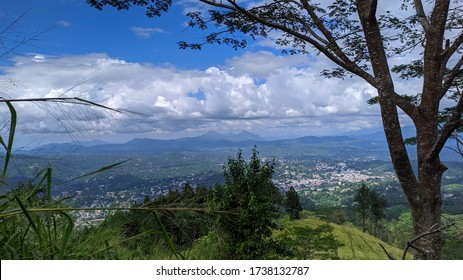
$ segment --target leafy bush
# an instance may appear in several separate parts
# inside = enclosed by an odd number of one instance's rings
[[[262,259],[276,248],[276,244],[271,238],[273,229],[277,227],[275,221],[279,214],[278,207],[281,201],[281,195],[278,189],[271,180],[274,169],[274,163],[261,161],[255,147],[250,160],[246,162],[243,158],[241,150],[239,151],[236,158],[229,158],[228,163],[224,170],[225,185],[217,185],[214,189],[212,205],[213,210],[229,214],[221,214],[217,220],[219,234],[223,239],[223,258],[230,259]]]

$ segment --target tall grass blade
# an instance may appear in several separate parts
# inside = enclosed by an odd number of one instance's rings
[[[47,181],[46,185],[47,195],[47,200],[49,206],[51,203],[51,184],[52,174],[52,170],[51,168],[47,168],[46,175],[45,173],[44,179],[45,177]]]
[[[39,239],[40,244],[43,244],[41,232],[39,228],[33,220],[30,214],[24,204],[19,197],[15,194],[14,196],[20,207],[22,211],[26,217],[30,224],[33,229],[37,235]]]
[[[74,223],[72,219],[68,214],[64,212],[60,212],[61,214],[65,216],[68,222],[63,236],[61,246],[58,257],[60,259],[64,259],[70,240],[72,232],[74,227]]]
[[[11,255],[11,259],[18,260],[20,259],[17,251],[14,247],[10,245],[10,241],[14,239],[19,234],[17,233],[15,234],[9,238],[9,240],[5,242],[1,241],[0,242],[4,244],[3,245],[10,254]]]
[[[113,164],[103,167],[95,171],[79,176],[71,179],[65,182],[60,184],[61,185],[62,185],[81,179],[90,176],[106,171],[123,164],[131,160],[132,159],[127,159],[129,160],[126,160]]]
[[[119,245],[129,241],[132,240],[137,239],[146,235],[147,235],[158,232],[153,230],[148,230],[135,235],[117,242],[115,242],[111,244],[106,240],[105,241],[105,247],[97,251],[90,254],[85,257],[87,259],[106,251]]]
[[[6,103],[10,111],[11,118],[9,134],[8,142],[6,145],[3,139],[1,139],[1,143],[3,147],[4,146],[6,150],[6,154],[4,163],[3,172],[1,178],[2,182],[5,179],[10,159],[12,154],[12,150],[15,132],[17,120],[17,114],[15,109],[11,102],[6,101]]]
[[[173,242],[170,236],[159,217],[156,212],[153,212],[153,215],[154,213],[156,223],[157,223],[161,230],[161,232],[169,248],[176,258],[178,260],[184,260],[185,258],[182,254],[177,251]]]

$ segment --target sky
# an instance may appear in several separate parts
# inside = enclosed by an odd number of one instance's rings
[[[7,35],[2,35],[2,42],[15,41],[22,36],[40,34],[37,38],[4,57],[0,63],[0,96],[9,99],[55,97],[76,97],[125,111],[121,113],[82,105],[56,103],[28,102],[14,103],[18,114],[17,143],[21,146],[33,146],[39,143],[99,140],[110,142],[121,142],[144,137],[165,139],[199,135],[211,131],[223,133],[236,133],[245,130],[267,137],[285,138],[312,135],[338,135],[382,130],[378,106],[370,106],[365,102],[376,95],[376,90],[358,78],[324,79],[319,73],[334,66],[324,58],[316,55],[284,55],[272,40],[271,36],[250,41],[247,48],[238,51],[226,46],[207,45],[201,51],[179,50],[177,42],[201,40],[207,33],[186,27],[185,11],[192,9],[192,0],[175,1],[171,10],[159,18],[152,19],[145,17],[143,8],[127,11],[117,11],[109,6],[101,12],[89,6],[82,0],[0,0],[0,26],[2,30],[10,23],[21,17]],[[5,138],[8,132],[9,115],[6,105],[0,108],[1,135]],[[417,86],[404,83],[397,86],[407,88]]]

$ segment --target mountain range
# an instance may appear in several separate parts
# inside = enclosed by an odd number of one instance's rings
[[[62,153],[90,154],[141,153],[157,153],[179,151],[192,151],[226,149],[246,149],[256,146],[260,148],[267,149],[272,148],[277,149],[293,149],[310,147],[314,150],[319,149],[350,148],[354,149],[383,150],[387,147],[379,141],[370,141],[347,136],[325,136],[321,137],[309,136],[292,139],[268,140],[258,135],[247,131],[243,131],[237,134],[222,134],[210,131],[202,135],[194,137],[188,137],[170,140],[165,140],[145,138],[135,138],[125,143],[116,144],[106,143],[99,141],[83,142],[85,143],[75,142],[43,145],[32,149],[22,149],[14,151],[18,154],[25,154],[46,155]]]
[[[317,155],[360,156],[367,156],[377,158],[389,158],[388,150],[383,132],[379,132],[361,135],[345,136],[308,136],[290,139],[269,140],[248,131],[243,131],[237,134],[224,134],[210,131],[202,135],[194,137],[187,137],[169,140],[165,140],[145,138],[135,138],[125,143],[115,144],[105,143],[101,141],[75,142],[56,144],[46,144],[33,149],[25,149],[15,150],[16,154],[50,155],[57,154],[128,154],[152,154],[165,152],[230,150],[247,149],[257,146],[259,151],[266,151],[266,154],[281,154],[288,153],[295,154],[299,153]],[[461,160],[460,156],[445,148],[441,155],[448,160]],[[406,138],[414,135],[412,131],[405,129],[404,134]],[[414,153],[414,146],[409,146],[410,153]]]

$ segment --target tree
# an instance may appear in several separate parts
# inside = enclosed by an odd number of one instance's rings
[[[381,195],[377,192],[368,188],[365,184],[362,184],[354,197],[355,209],[361,221],[362,230],[366,233],[367,227],[367,221],[371,222],[370,223],[370,233],[376,236],[378,235],[378,230],[379,222],[386,217],[384,210],[387,205],[387,201],[385,197]]]
[[[364,184],[362,184],[362,185],[358,190],[355,196],[354,197],[355,208],[358,214],[361,221],[362,230],[365,232],[367,228],[366,226],[366,222],[368,218],[369,214],[369,211],[371,203],[371,198],[369,188]]]
[[[284,203],[285,209],[289,214],[291,220],[300,219],[300,213],[303,209],[301,205],[300,198],[299,194],[297,193],[295,189],[291,186],[289,190],[287,191],[285,195],[285,199]]]
[[[385,133],[394,169],[412,211],[414,235],[418,236],[432,228],[441,227],[441,209],[442,199],[440,191],[442,177],[447,168],[440,160],[439,155],[447,141],[463,124],[463,100],[462,95],[463,57],[461,53],[463,49],[463,8],[458,1],[442,0],[431,1],[413,0],[396,1],[403,11],[397,16],[385,10],[385,5],[391,1],[363,0],[338,0],[326,1],[294,0],[272,1],[198,0],[211,8],[206,12],[198,10],[188,13],[190,26],[202,29],[215,28],[201,43],[180,42],[180,48],[201,49],[202,45],[207,43],[226,44],[238,49],[246,46],[246,38],[266,37],[270,34],[278,36],[275,43],[286,48],[287,53],[309,53],[312,49],[337,65],[334,69],[322,71],[325,77],[358,76],[377,90],[378,96],[369,102],[379,104]],[[106,5],[111,5],[119,9],[129,9],[131,5],[145,6],[149,17],[159,16],[172,5],[172,0],[86,0],[89,4],[99,9]],[[442,255],[443,236],[441,231],[421,237],[417,242],[415,257],[419,259],[440,259]],[[411,158],[407,151],[402,134],[399,109],[411,119],[416,129],[417,173],[413,171]],[[423,85],[420,93],[396,92],[396,86],[399,79],[415,79]],[[406,63],[390,66],[391,59],[399,55],[402,61],[409,59]],[[448,98],[454,101],[452,105],[442,112],[442,101]]]
[[[214,189],[212,208],[216,211],[230,213],[230,215],[220,215],[218,219],[218,224],[219,230],[225,241],[223,248],[223,254],[226,259],[263,259],[268,253],[272,251],[276,244],[271,240],[272,230],[277,227],[275,220],[278,216],[278,205],[280,202],[280,194],[278,189],[272,182],[272,175],[274,171],[274,164],[269,162],[262,162],[258,156],[257,150],[254,148],[250,161],[246,162],[243,158],[241,150],[239,151],[236,158],[229,158],[228,163],[224,170],[225,184],[216,186]]]
[[[371,220],[372,230],[371,230],[373,235],[379,237],[379,229],[381,225],[380,221],[384,219],[386,216],[385,211],[386,205],[387,207],[387,202],[386,198],[375,191],[371,191],[370,193],[371,201]]]

